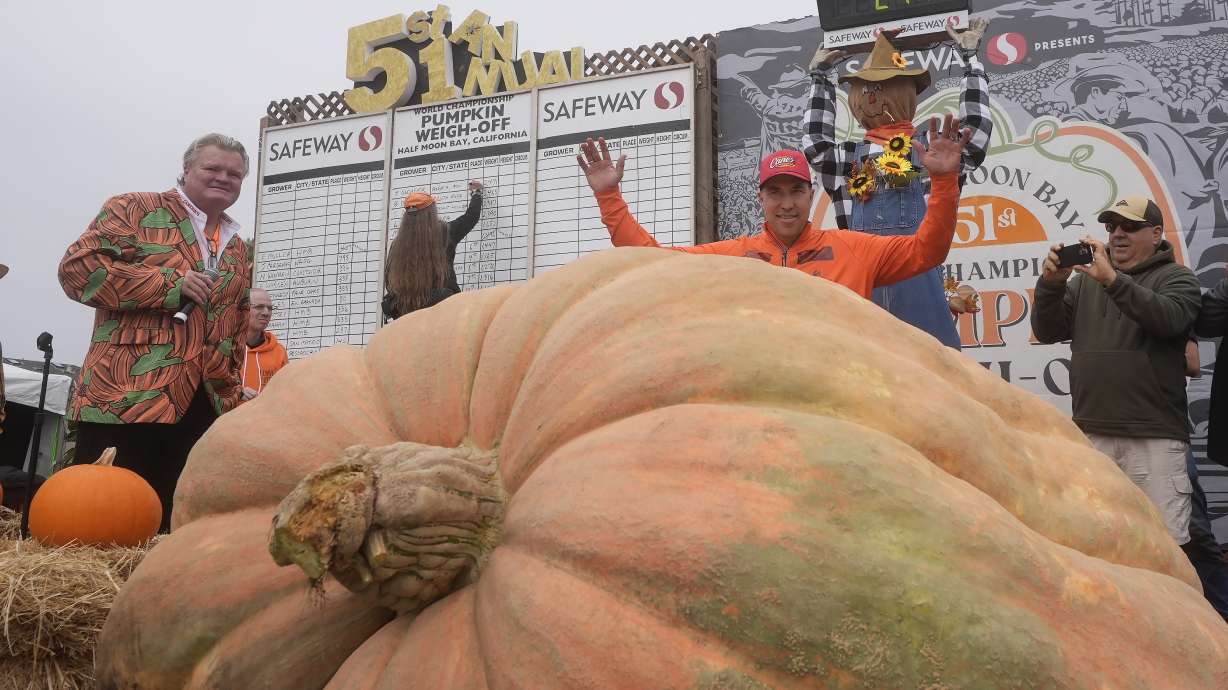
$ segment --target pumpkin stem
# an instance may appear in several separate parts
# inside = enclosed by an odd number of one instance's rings
[[[102,466],[112,466],[117,455],[117,451],[115,447],[108,447],[102,452],[97,460],[92,464]]]
[[[400,613],[414,613],[462,585],[474,581],[500,539],[505,497],[494,455],[464,447],[447,448],[404,442],[378,448],[350,447],[337,462],[311,473],[283,500],[274,519],[269,551],[279,565],[297,564],[315,584],[328,572],[351,591],[363,591],[377,584],[382,604]]]

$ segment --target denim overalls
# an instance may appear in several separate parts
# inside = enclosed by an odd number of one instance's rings
[[[891,285],[873,288],[873,301],[898,318],[932,335],[945,345],[960,350],[960,342],[943,288],[943,266]],[[915,234],[926,212],[927,204],[924,192],[926,181],[923,176],[915,179],[907,187],[887,188],[879,179],[879,185],[865,203],[853,197],[850,229],[882,236]],[[863,160],[868,156],[877,157],[878,153],[870,154],[870,143],[863,141],[857,145],[856,160]],[[915,167],[919,165],[915,147],[908,156]],[[926,143],[925,132],[913,136],[913,141]]]

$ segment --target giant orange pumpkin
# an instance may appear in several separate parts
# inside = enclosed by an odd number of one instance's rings
[[[47,546],[61,546],[66,544],[136,546],[156,536],[162,517],[162,506],[154,489],[140,476],[129,469],[112,466],[116,455],[116,448],[107,448],[95,463],[75,465],[55,473],[38,489],[30,503],[29,528],[32,536]]]
[[[1228,628],[1202,598],[1194,572],[1145,497],[1055,409],[839,286],[756,261],[623,248],[584,259],[518,287],[464,293],[382,329],[367,348],[335,347],[283,369],[258,399],[222,417],[194,449],[177,490],[173,533],[149,553],[116,600],[96,653],[102,688],[326,688],[330,690],[530,688],[1007,687],[1228,688]]]

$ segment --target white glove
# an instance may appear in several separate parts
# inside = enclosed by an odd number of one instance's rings
[[[831,69],[846,57],[846,53],[838,49],[831,50],[820,47],[815,53],[809,64],[809,70],[811,74],[820,73],[824,73]]]
[[[968,28],[960,31],[955,30],[948,25],[947,32],[956,45],[964,52],[975,53],[979,48],[980,43],[988,26],[988,21],[981,18],[974,18],[970,20]]]

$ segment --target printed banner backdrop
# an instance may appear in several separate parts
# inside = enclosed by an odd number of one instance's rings
[[[1029,321],[1033,289],[1048,245],[1073,242],[1086,235],[1104,240],[1104,230],[1094,217],[1114,199],[1138,193],[1156,199],[1168,220],[1166,231],[1181,260],[1196,271],[1205,290],[1223,277],[1228,245],[1228,0],[1104,0],[1076,3],[1047,0],[973,0],[974,15],[991,21],[979,56],[988,73],[994,129],[988,158],[964,188],[955,240],[946,267],[949,274],[981,291],[983,312],[960,317],[959,329],[965,353],[996,373],[1069,411],[1068,346],[1033,343]],[[755,196],[757,162],[764,153],[781,148],[799,148],[810,83],[805,68],[823,37],[816,16],[797,20],[721,32],[718,43],[719,136],[717,165],[718,232],[721,239],[752,233],[763,222]],[[957,109],[963,66],[959,55],[946,44],[902,53],[912,66],[928,67],[934,83],[921,97],[915,122]],[[1190,381],[1189,392],[1195,454],[1203,458],[1215,343],[1201,343],[1203,377]],[[1228,514],[1228,470],[1216,464],[1199,464],[1214,519]],[[843,87],[838,89],[837,140],[860,139],[863,133],[850,115]],[[824,227],[836,226],[825,194],[819,193],[814,213]],[[1219,541],[1228,543],[1228,519],[1214,522]],[[840,69],[855,72],[865,54],[848,59]]]

